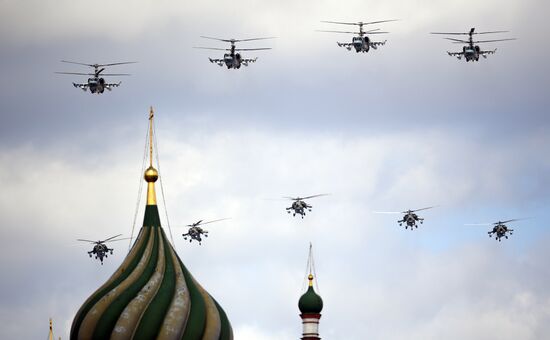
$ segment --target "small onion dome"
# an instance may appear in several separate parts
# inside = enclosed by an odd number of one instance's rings
[[[319,314],[322,310],[323,306],[323,302],[321,297],[314,291],[313,286],[313,275],[310,274],[308,277],[309,281],[309,286],[307,291],[300,297],[299,301],[298,306],[302,314]]]

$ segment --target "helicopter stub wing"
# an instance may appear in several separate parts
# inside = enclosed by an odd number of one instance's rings
[[[222,59],[216,59],[208,58],[211,63],[214,63],[220,66],[223,66],[224,62],[224,60]]]
[[[374,49],[377,49],[377,47],[385,45],[385,43],[388,41],[386,40],[385,40],[381,42],[370,42],[370,46]]]
[[[75,88],[79,88],[83,90],[83,91],[87,91],[87,90],[89,86],[90,85],[86,84],[73,83],[73,85]]]
[[[255,58],[246,58],[241,60],[242,65],[247,66],[248,66],[249,63],[253,63],[257,61],[258,58],[257,57]]]
[[[337,44],[339,47],[343,47],[348,49],[349,51],[353,46],[353,44],[351,43],[345,43],[337,42]]]
[[[119,87],[121,83],[122,82],[117,82],[119,83],[113,83],[105,84],[104,86],[107,90],[111,91],[113,87]]]

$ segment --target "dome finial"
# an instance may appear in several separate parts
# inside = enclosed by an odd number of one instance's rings
[[[149,154],[150,166],[146,170],[144,176],[145,181],[148,183],[147,196],[147,205],[156,205],[156,196],[154,183],[158,180],[158,172],[153,166],[153,125],[154,113],[153,108],[151,105],[149,115]]]

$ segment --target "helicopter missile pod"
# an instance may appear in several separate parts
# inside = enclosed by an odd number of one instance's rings
[[[312,211],[312,206],[305,202],[306,199],[309,199],[317,197],[329,195],[327,194],[316,194],[318,195],[314,195],[305,197],[282,197],[293,201],[291,206],[286,208],[287,213],[291,213],[292,212],[294,217],[297,214],[301,215],[302,219],[303,219],[306,214],[306,210],[310,212]]]
[[[508,239],[508,235],[512,235],[514,230],[507,226],[506,224],[510,222],[520,221],[525,219],[510,219],[510,220],[494,222],[495,223],[488,223],[468,224],[465,225],[472,226],[493,226],[492,230],[487,232],[490,238],[495,234],[495,240],[501,241],[501,237],[502,238]]]
[[[424,220],[425,219],[420,217],[415,213],[419,211],[435,208],[437,206],[430,206],[432,207],[427,207],[419,209],[403,211],[399,212],[376,212],[374,213],[383,214],[404,214],[403,218],[402,219],[397,221],[401,227],[404,223],[407,230],[410,226],[410,230],[413,230],[414,228],[418,228],[418,223],[423,224]]]
[[[103,259],[108,257],[108,253],[113,254],[113,248],[109,248],[105,243],[118,241],[130,239],[131,238],[127,238],[115,239],[123,235],[121,234],[102,240],[95,241],[83,239],[78,239],[76,241],[87,242],[95,245],[92,250],[87,252],[90,258],[95,254],[95,259],[98,259],[103,266]]]
[[[208,237],[208,235],[209,231],[205,230],[201,227],[203,225],[221,221],[229,219],[230,218],[221,218],[223,219],[219,219],[206,222],[203,222],[203,220],[199,220],[199,221],[192,224],[187,225],[188,229],[187,233],[182,234],[182,235],[185,241],[189,238],[189,242],[192,242],[194,240],[198,241],[200,246],[202,241],[202,237],[200,236]]]
[[[204,36],[201,36],[201,38],[216,40],[224,42],[228,42],[231,44],[229,48],[200,47],[193,47],[199,49],[203,49],[223,51],[228,51],[228,53],[225,53],[222,59],[217,59],[209,58],[210,62],[218,65],[221,67],[225,66],[229,69],[238,69],[242,66],[246,66],[257,61],[257,57],[255,58],[245,58],[238,52],[245,51],[251,51],[268,50],[272,48],[236,48],[235,44],[238,42],[244,42],[270,39],[274,39],[275,37],[254,38],[244,39],[223,39]]]
[[[107,83],[103,77],[106,76],[128,76],[131,74],[121,73],[117,74],[111,73],[112,74],[102,73],[106,67],[111,66],[136,63],[138,62],[125,62],[105,64],[87,64],[78,62],[68,61],[63,60],[60,62],[86,66],[94,68],[93,73],[65,72],[54,72],[58,74],[77,75],[91,76],[86,83],[73,83],[74,88],[79,88],[86,92],[89,88],[91,94],[102,94],[104,91],[106,89],[110,91],[115,87],[119,87],[122,82],[114,83]]]
[[[360,52],[365,53],[369,52],[370,48],[375,49],[386,44],[386,40],[377,42],[373,41],[369,38],[369,35],[374,34],[386,34],[390,32],[382,31],[381,32],[380,28],[372,29],[367,31],[363,30],[363,26],[367,25],[384,23],[389,22],[397,21],[397,19],[390,20],[386,20],[369,22],[347,22],[325,21],[320,21],[323,23],[335,24],[344,25],[351,25],[358,26],[359,30],[358,32],[354,31],[345,31],[323,30],[316,30],[319,32],[352,34],[357,35],[352,38],[351,43],[336,42],[339,47],[343,47],[350,51],[351,51],[353,47],[358,54]]]
[[[448,33],[444,32],[431,32],[431,34],[444,35],[468,35],[468,40],[458,39],[446,37],[444,38],[451,41],[454,43],[462,44],[466,44],[463,48],[461,52],[451,52],[447,51],[448,55],[455,57],[460,60],[463,58],[468,62],[471,61],[478,61],[480,56],[487,59],[487,55],[496,53],[496,49],[492,50],[482,50],[480,46],[476,44],[483,43],[488,43],[505,41],[516,40],[515,38],[497,39],[493,40],[489,40],[473,41],[473,35],[486,34],[506,33],[509,31],[497,31],[479,32],[475,32],[475,28],[471,28],[469,32],[452,32]]]

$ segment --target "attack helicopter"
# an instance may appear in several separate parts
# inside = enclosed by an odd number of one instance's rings
[[[369,52],[370,48],[376,49],[380,46],[385,45],[386,41],[375,42],[370,39],[367,35],[374,34],[386,34],[390,32],[381,31],[379,28],[365,31],[363,30],[363,26],[366,25],[376,24],[388,22],[397,21],[396,19],[388,20],[368,22],[346,22],[324,21],[320,21],[324,23],[347,25],[354,25],[359,27],[359,32],[349,31],[316,30],[319,32],[352,34],[357,34],[357,36],[354,36],[351,43],[345,43],[337,42],[339,47],[345,47],[349,51],[351,51],[353,47],[358,54],[360,52],[365,53]]]
[[[225,63],[227,69],[238,69],[242,66],[246,66],[257,61],[257,57],[255,58],[243,58],[239,51],[249,51],[268,50],[272,48],[236,48],[235,44],[238,42],[243,42],[259,40],[274,39],[275,37],[254,38],[244,39],[223,39],[204,36],[201,36],[201,38],[216,40],[224,42],[228,42],[231,44],[230,48],[223,48],[201,47],[193,47],[199,49],[205,49],[212,50],[229,51],[229,53],[225,53],[222,59],[215,59],[209,58],[209,61],[218,65],[222,68]]]
[[[83,239],[77,239],[77,241],[86,242],[94,244],[93,250],[87,252],[90,258],[95,254],[95,259],[99,259],[103,266],[103,259],[108,257],[108,253],[113,254],[113,249],[107,247],[106,242],[110,242],[126,240],[131,238],[127,238],[115,239],[118,237],[122,236],[122,234],[119,234],[106,239],[101,241],[95,241]]]
[[[495,236],[495,240],[501,241],[501,237],[502,238],[508,239],[508,234],[512,235],[514,230],[510,228],[506,225],[506,223],[518,221],[524,219],[510,219],[510,220],[494,222],[495,223],[487,223],[471,224],[467,224],[465,225],[475,226],[479,225],[486,226],[493,226],[492,230],[487,232],[489,236],[491,239],[494,233]]]
[[[435,208],[437,206],[429,206],[431,207],[427,207],[413,210],[408,210],[400,212],[376,212],[374,213],[387,214],[404,214],[403,218],[402,219],[397,221],[401,227],[404,223],[407,230],[410,226],[410,230],[413,230],[414,228],[418,228],[418,223],[423,224],[424,220],[425,219],[420,217],[415,213],[419,211]]]
[[[126,76],[131,75],[126,73],[122,74],[110,74],[102,73],[106,67],[111,66],[119,65],[137,63],[135,62],[125,62],[105,64],[89,64],[77,62],[63,60],[60,62],[86,66],[94,68],[93,73],[65,72],[54,72],[58,74],[78,75],[82,75],[93,76],[87,79],[87,83],[73,83],[74,88],[79,88],[86,92],[89,88],[91,94],[99,94],[103,93],[105,89],[111,91],[115,87],[119,87],[122,82],[114,83],[107,83],[103,77],[106,76]]]
[[[201,245],[202,239],[201,235],[204,235],[204,237],[208,237],[208,231],[200,227],[200,226],[220,221],[230,219],[228,218],[221,218],[223,219],[219,219],[206,222],[203,222],[203,220],[199,220],[199,221],[192,224],[188,225],[189,229],[186,233],[182,234],[182,235],[185,241],[189,238],[189,242],[192,242],[194,240],[198,241],[200,246]]]
[[[288,199],[293,201],[291,206],[286,208],[287,213],[291,213],[292,212],[294,217],[297,214],[301,215],[302,219],[303,219],[306,214],[306,210],[310,212],[312,211],[312,206],[306,203],[304,200],[322,196],[325,196],[329,194],[316,194],[318,195],[314,195],[305,197],[288,197],[286,196],[282,198]]]
[[[490,40],[474,41],[472,35],[483,34],[506,33],[509,31],[497,31],[479,32],[475,32],[475,28],[471,28],[469,32],[431,32],[431,34],[446,35],[468,35],[468,40],[458,39],[446,37],[444,39],[450,40],[454,43],[458,43],[467,44],[466,46],[463,46],[462,52],[451,52],[447,51],[448,55],[456,57],[460,60],[464,57],[466,62],[473,61],[479,61],[479,57],[481,56],[486,59],[487,55],[496,53],[496,49],[492,50],[482,50],[480,46],[475,44],[481,43],[485,43],[505,41],[516,40],[515,38],[511,38]]]

